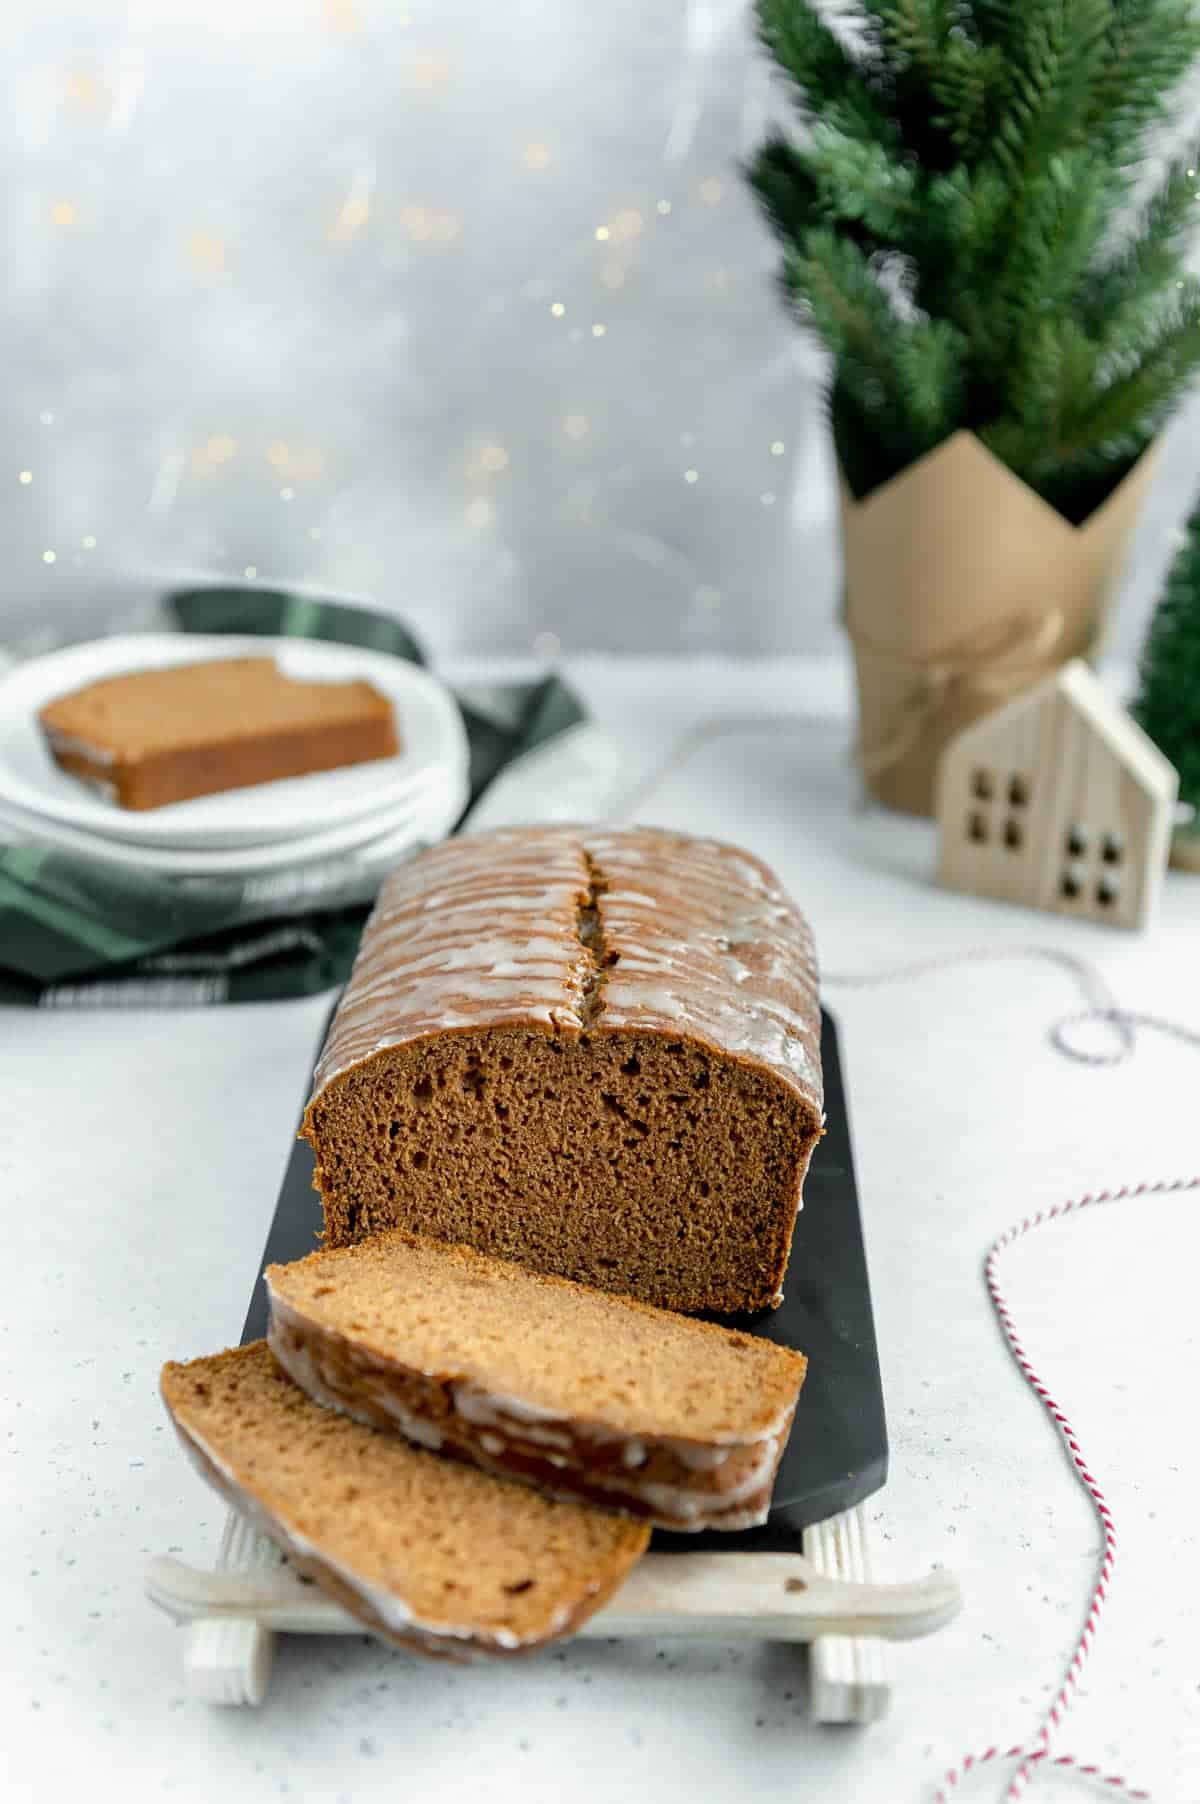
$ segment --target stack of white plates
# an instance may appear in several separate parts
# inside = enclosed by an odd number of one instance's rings
[[[48,846],[107,859],[127,867],[186,876],[244,876],[301,866],[336,855],[401,856],[414,845],[444,837],[462,812],[468,796],[468,747],[460,713],[446,687],[418,667],[388,655],[322,641],[225,636],[131,635],[74,646],[14,667],[0,676],[0,841]],[[284,673],[308,681],[366,679],[390,699],[402,748],[397,757],[216,794],[143,812],[124,810],[60,770],[49,755],[38,722],[38,710],[51,700],[98,679],[139,669],[247,655],[273,656]]]

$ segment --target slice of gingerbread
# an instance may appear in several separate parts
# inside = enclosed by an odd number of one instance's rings
[[[553,1495],[595,1501],[675,1530],[740,1529],[763,1522],[807,1366],[803,1356],[764,1340],[510,1264],[472,1250],[392,1231],[352,1247],[321,1252],[266,1272],[271,1314],[268,1343],[290,1376],[316,1400],[498,1475],[520,1479]]]
[[[648,1528],[599,1509],[560,1502],[413,1447],[395,1434],[382,1434],[313,1403],[282,1371],[263,1341],[211,1357],[164,1366],[162,1394],[185,1447],[206,1480],[279,1545],[293,1562],[377,1634],[419,1652],[461,1659],[475,1653],[515,1655],[569,1635],[610,1597],[647,1547]]]
[[[367,681],[307,682],[286,675],[270,657],[244,657],[144,669],[98,680],[43,706],[38,717],[49,751],[59,766],[127,810],[147,810],[197,797],[394,756],[400,746],[390,701]]]

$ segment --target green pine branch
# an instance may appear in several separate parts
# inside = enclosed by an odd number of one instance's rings
[[[879,242],[904,248],[918,216],[919,200],[917,171],[882,146],[855,140],[824,124],[815,129],[805,158],[816,189],[816,204],[824,220],[862,225]]]
[[[868,0],[868,12],[879,22],[882,45],[892,56],[897,73],[914,73],[928,82],[934,78],[940,66],[955,18],[953,6],[946,0]]]
[[[1019,395],[1028,350],[1040,322],[1070,313],[1072,299],[1102,241],[1107,219],[1104,174],[1083,151],[1050,159],[1041,178],[1027,186],[1024,204],[997,237],[1001,255],[990,272],[984,316],[985,344],[981,359],[1001,393]]]
[[[1100,154],[1119,160],[1138,136],[1167,113],[1173,91],[1200,52],[1200,12],[1192,0],[1116,0],[1106,33],[1104,62],[1093,83],[1085,128]]]
[[[1169,570],[1164,592],[1153,615],[1140,658],[1138,691],[1133,709],[1134,717],[1180,773],[1180,798],[1200,812],[1200,507],[1189,522],[1183,543]]]
[[[1140,321],[1154,316],[1164,301],[1172,300],[1200,209],[1200,167],[1194,151],[1171,167],[1121,251],[1103,267],[1094,270],[1082,286],[1078,312],[1089,330],[1114,351],[1137,330]]]
[[[797,101],[803,113],[816,112],[848,133],[887,143],[896,141],[895,128],[877,102],[860,67],[854,61],[840,41],[805,0],[757,0],[757,22],[759,39],[795,88]]]
[[[779,135],[767,139],[745,172],[775,232],[786,244],[816,222],[836,224],[862,245],[881,246],[903,242],[915,222],[918,199],[917,172],[894,157],[886,147],[851,138],[825,123],[816,127],[803,153]]]
[[[1105,63],[1105,32],[1111,18],[1111,0],[1028,0],[1022,44],[1012,69],[1010,90],[993,145],[993,157],[1013,185],[1018,208],[1022,198],[1022,184],[1037,173],[1047,159],[1084,141],[1093,83]]]
[[[939,63],[930,78],[930,92],[939,109],[933,123],[945,134],[959,155],[969,157],[977,154],[988,138],[999,109],[1008,79],[1008,69],[1002,50],[995,44],[982,45],[962,36],[952,36]]]
[[[839,390],[871,425],[882,452],[898,457],[896,468],[902,467],[912,446],[918,455],[934,446],[951,431],[960,405],[965,345],[957,329],[946,321],[902,321],[871,263],[858,246],[825,227],[807,234],[802,250],[785,260],[784,281],[805,322],[813,326],[834,355]]]
[[[1092,392],[1096,382],[1097,349],[1074,320],[1045,318],[1032,328],[1023,351],[1019,376],[1010,389],[1010,412],[981,435],[991,451],[1034,487],[1054,471],[1059,461],[1059,447],[1076,395]]]
[[[1146,434],[1162,424],[1170,404],[1200,365],[1200,284],[1191,283],[1182,295],[1176,317],[1157,333],[1156,339],[1131,369],[1092,391],[1073,398],[1060,426],[1056,450],[1063,461],[1104,453],[1116,458],[1133,455]]]

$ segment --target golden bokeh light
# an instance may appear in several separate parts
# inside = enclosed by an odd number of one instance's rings
[[[323,9],[326,23],[331,30],[344,35],[350,35],[360,30],[362,21],[353,0],[324,0]]]
[[[356,192],[352,190],[346,199],[329,229],[328,236],[331,243],[348,243],[369,223],[371,212],[369,195],[365,192]]]
[[[87,70],[80,69],[68,72],[64,79],[63,87],[65,97],[69,104],[84,109],[93,109],[100,106],[102,95],[101,85],[95,76]]]
[[[215,270],[222,270],[226,263],[226,250],[224,242],[219,236],[204,230],[198,230],[191,233],[187,241],[187,250],[192,261],[199,267]]]
[[[438,51],[425,51],[412,58],[409,69],[413,83],[422,90],[430,91],[443,87],[448,82],[451,65],[450,59],[445,53]]]

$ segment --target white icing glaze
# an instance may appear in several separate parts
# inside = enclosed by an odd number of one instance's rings
[[[527,1451],[561,1470],[576,1469],[588,1483],[615,1498],[639,1501],[676,1524],[702,1526],[707,1520],[724,1527],[736,1506],[770,1485],[794,1409],[790,1404],[775,1417],[768,1431],[754,1438],[714,1435],[705,1443],[664,1435],[633,1435],[600,1422],[557,1414],[529,1400],[493,1391],[471,1379],[448,1379],[428,1371],[419,1375],[445,1387],[455,1413],[479,1432],[474,1441],[488,1458],[502,1462],[504,1454]],[[437,1449],[447,1437],[388,1394],[398,1374],[415,1371],[319,1328],[280,1298],[268,1282],[271,1319],[267,1340],[280,1363],[313,1400],[372,1425],[371,1415],[358,1412],[344,1391],[331,1389],[324,1376],[322,1356],[330,1337],[338,1342],[338,1364],[353,1363],[353,1385],[409,1439]],[[717,1490],[632,1478],[656,1453],[667,1454],[685,1470],[713,1474],[735,1456],[751,1458],[737,1482]],[[619,1465],[629,1477],[589,1464],[588,1448],[618,1450]],[[762,1520],[765,1511],[746,1520]]]
[[[117,762],[116,755],[111,749],[96,746],[43,722],[43,731],[53,751],[64,755],[81,757],[106,767],[111,767]]]
[[[120,793],[117,784],[92,772],[73,771],[68,773],[76,780],[108,801],[119,802]]]
[[[770,1484],[780,1452],[779,1438],[769,1437],[758,1446],[757,1456],[738,1483],[717,1492],[643,1479],[638,1481],[635,1495],[657,1515],[704,1527],[710,1521],[724,1526],[737,1505],[755,1496]],[[589,1481],[601,1489],[619,1494],[627,1488],[622,1481],[602,1473],[589,1473]],[[749,1519],[765,1521],[770,1501]]]
[[[684,1467],[694,1471],[714,1471],[726,1464],[733,1450],[729,1445],[706,1446],[674,1440],[665,1443]]]
[[[615,830],[557,826],[507,829],[447,841],[400,868],[383,887],[318,1069],[313,1095],[373,1054],[448,1031],[525,1027],[564,1033],[636,1031],[686,1037],[746,1064],[766,1067],[820,1111],[819,1022],[815,960],[808,926],[762,865],[750,855],[713,842],[641,828]],[[587,999],[593,973],[592,955],[579,938],[580,914],[595,874],[599,877],[597,903],[606,954],[599,1014]]]
[[[576,1438],[571,1427],[582,1428],[584,1424],[571,1424],[521,1400],[488,1392],[470,1379],[452,1382],[451,1392],[456,1412],[474,1426],[518,1432],[521,1439],[538,1446],[570,1451]]]
[[[294,1381],[313,1401],[370,1426],[376,1426],[371,1415],[364,1411],[356,1411],[349,1400],[326,1385],[320,1365],[310,1346],[302,1340],[279,1331],[286,1317],[289,1326],[299,1320],[294,1314],[286,1311],[276,1303],[267,1336],[268,1344],[277,1361]],[[406,1439],[431,1451],[439,1451],[444,1443],[442,1434],[433,1423],[405,1408],[394,1395],[390,1386],[365,1370],[356,1375],[356,1383],[370,1403],[393,1421]]]

